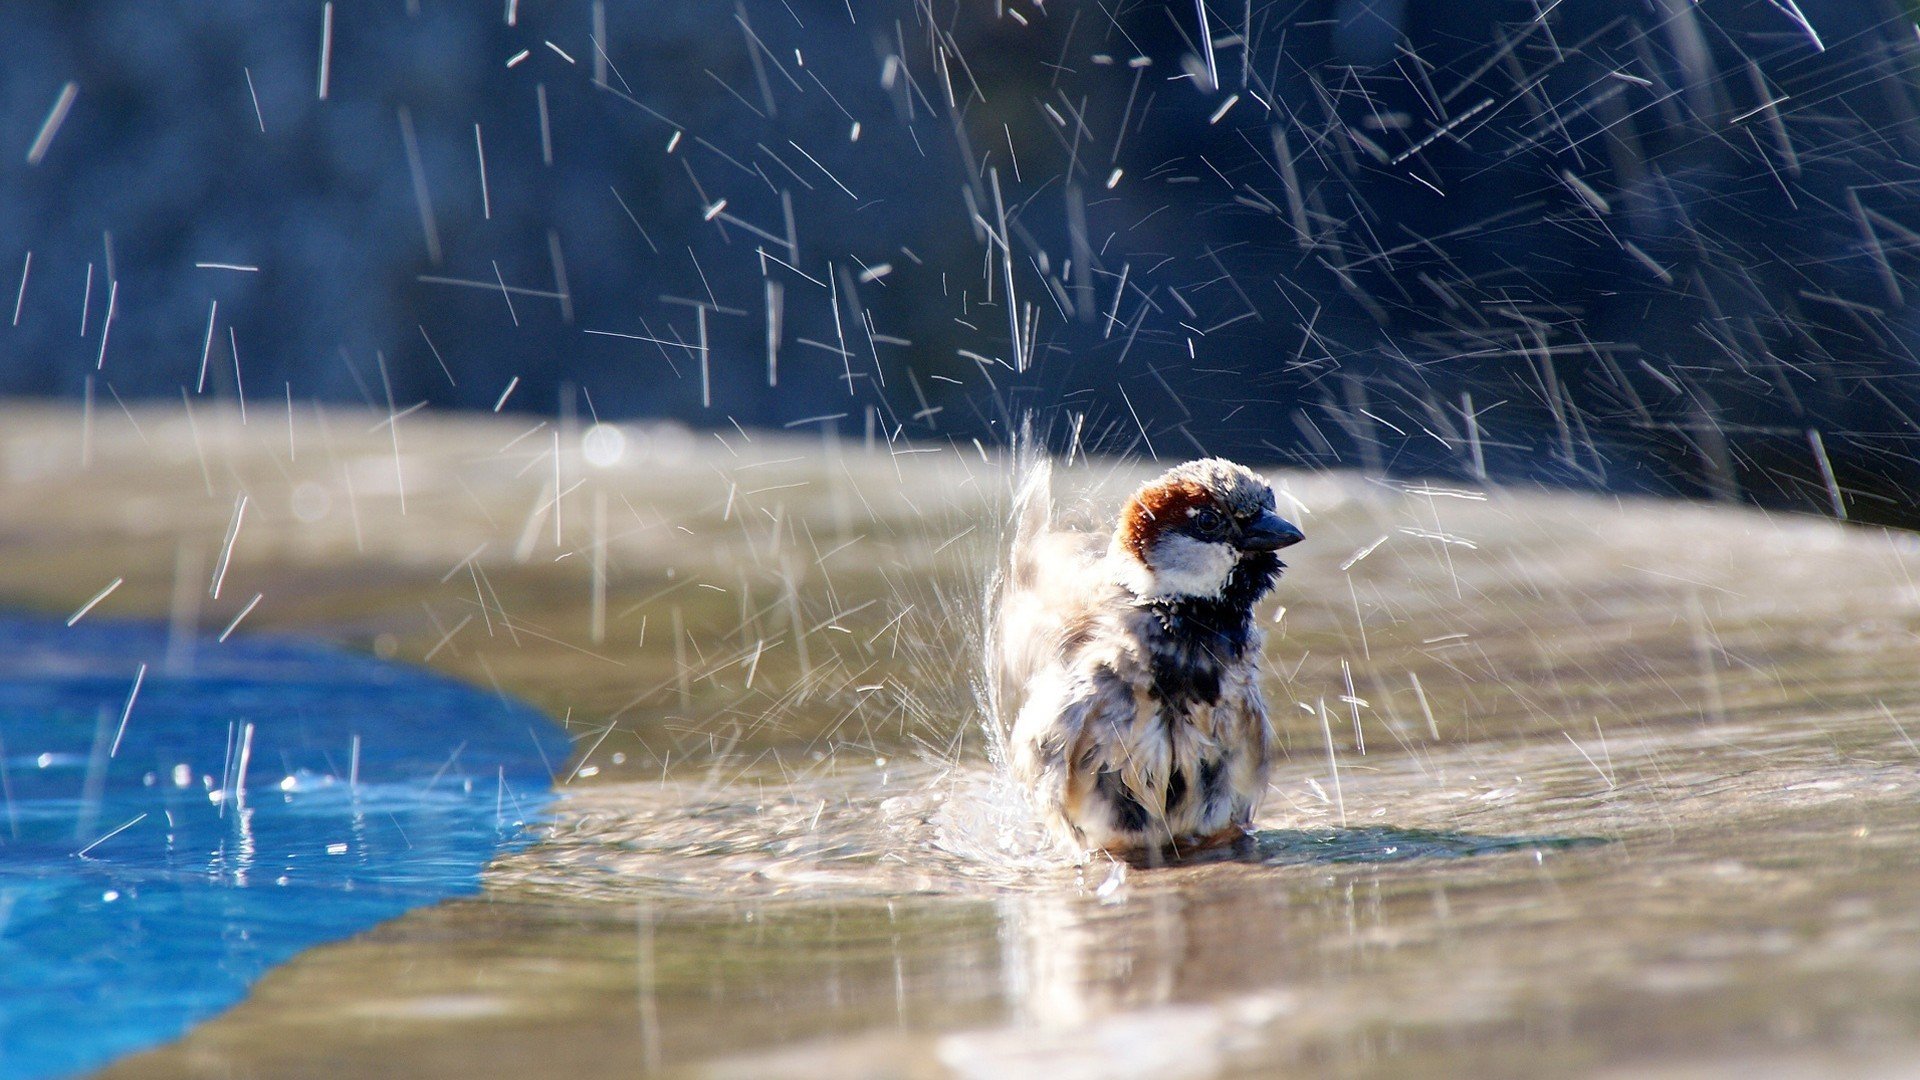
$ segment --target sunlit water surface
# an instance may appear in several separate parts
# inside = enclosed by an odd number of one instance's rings
[[[93,426],[84,484],[71,416],[24,417],[0,435],[9,470],[0,515],[29,533],[0,559],[0,589],[55,611],[74,611],[114,573],[127,581],[98,611],[166,613],[198,595],[236,517],[233,484],[251,496],[222,599],[197,616],[217,629],[264,594],[242,629],[327,633],[530,699],[567,724],[574,741],[535,843],[493,860],[478,898],[430,906],[269,971],[240,1005],[171,1046],[116,1063],[112,1076],[560,1075],[905,1076],[1531,1075],[1903,1075],[1920,1047],[1920,678],[1920,550],[1911,537],[1726,508],[1389,483],[1356,476],[1279,476],[1307,535],[1268,609],[1267,694],[1284,749],[1253,845],[1197,863],[1155,868],[1064,860],[1046,850],[999,770],[976,686],[985,585],[1000,548],[1007,465],[974,450],[623,428],[619,453],[585,454],[578,427],[409,417],[394,436],[380,415],[265,427],[204,410]],[[1096,521],[1151,467],[1081,460],[1060,469],[1062,511]],[[132,673],[125,659],[73,723],[84,756],[102,703],[112,726]],[[473,778],[480,830],[496,827],[495,787],[467,750],[454,766]],[[213,722],[204,774],[218,775],[231,708]],[[298,775],[255,746],[254,775]],[[430,777],[452,748],[438,744],[419,763]]]

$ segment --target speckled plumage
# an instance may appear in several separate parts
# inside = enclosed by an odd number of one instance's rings
[[[1013,767],[1056,836],[1071,847],[1123,853],[1178,851],[1233,839],[1246,831],[1267,785],[1272,737],[1257,679],[1262,639],[1252,607],[1270,589],[1282,566],[1273,550],[1299,540],[1299,531],[1274,515],[1272,489],[1253,472],[1218,458],[1181,464],[1131,496],[1109,541],[1049,527],[1044,466],[1023,491],[999,632],[1002,678],[1019,705],[1011,735]]]

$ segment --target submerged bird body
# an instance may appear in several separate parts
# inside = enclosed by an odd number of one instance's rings
[[[1257,681],[1262,636],[1252,612],[1284,567],[1274,552],[1302,538],[1298,529],[1276,516],[1271,488],[1255,474],[1228,461],[1209,459],[1178,466],[1132,495],[1110,539],[1053,529],[1047,520],[1044,466],[1023,492],[999,626],[1002,685],[1019,703],[1011,734],[1012,765],[1055,835],[1074,847],[1124,853],[1187,849],[1231,840],[1245,833],[1267,784],[1272,736]]]

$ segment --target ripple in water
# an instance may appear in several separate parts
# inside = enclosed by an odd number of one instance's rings
[[[1070,878],[1075,868],[1056,851],[1007,779],[987,765],[938,766],[912,762],[784,778],[606,784],[570,790],[559,803],[537,844],[501,861],[489,875],[499,884],[520,886],[558,898],[620,901],[643,895],[674,895],[709,899],[787,895],[896,896],[906,894],[974,894]]]

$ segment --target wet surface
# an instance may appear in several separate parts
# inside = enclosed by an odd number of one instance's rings
[[[1309,536],[1278,589],[1267,689],[1286,749],[1253,846],[1193,864],[1150,869],[1064,864],[1043,851],[998,773],[970,683],[1004,473],[971,450],[923,453],[632,430],[624,459],[596,469],[579,456],[580,435],[467,422],[402,421],[398,457],[375,416],[269,431],[202,414],[203,472],[181,419],[142,415],[144,439],[99,423],[83,474],[70,416],[25,417],[8,429],[0,590],[17,601],[70,612],[114,575],[127,578],[109,604],[160,615],[178,608],[177,567],[221,545],[238,486],[253,500],[229,570],[241,596],[265,595],[248,624],[333,636],[501,686],[567,717],[577,745],[543,841],[494,864],[483,896],[413,914],[270,972],[246,1002],[172,1047],[122,1061],[113,1075],[511,1074],[1213,1076],[1291,1069],[1334,1075],[1898,1075],[1920,1052],[1920,749],[1919,547],[1910,537],[1731,509],[1382,484],[1355,477],[1284,477]],[[307,484],[328,495],[328,513],[298,518],[288,495]],[[133,516],[128,503],[161,486],[196,494]],[[1122,488],[1138,474],[1078,465],[1068,477]],[[84,560],[54,541],[87,536]]]

